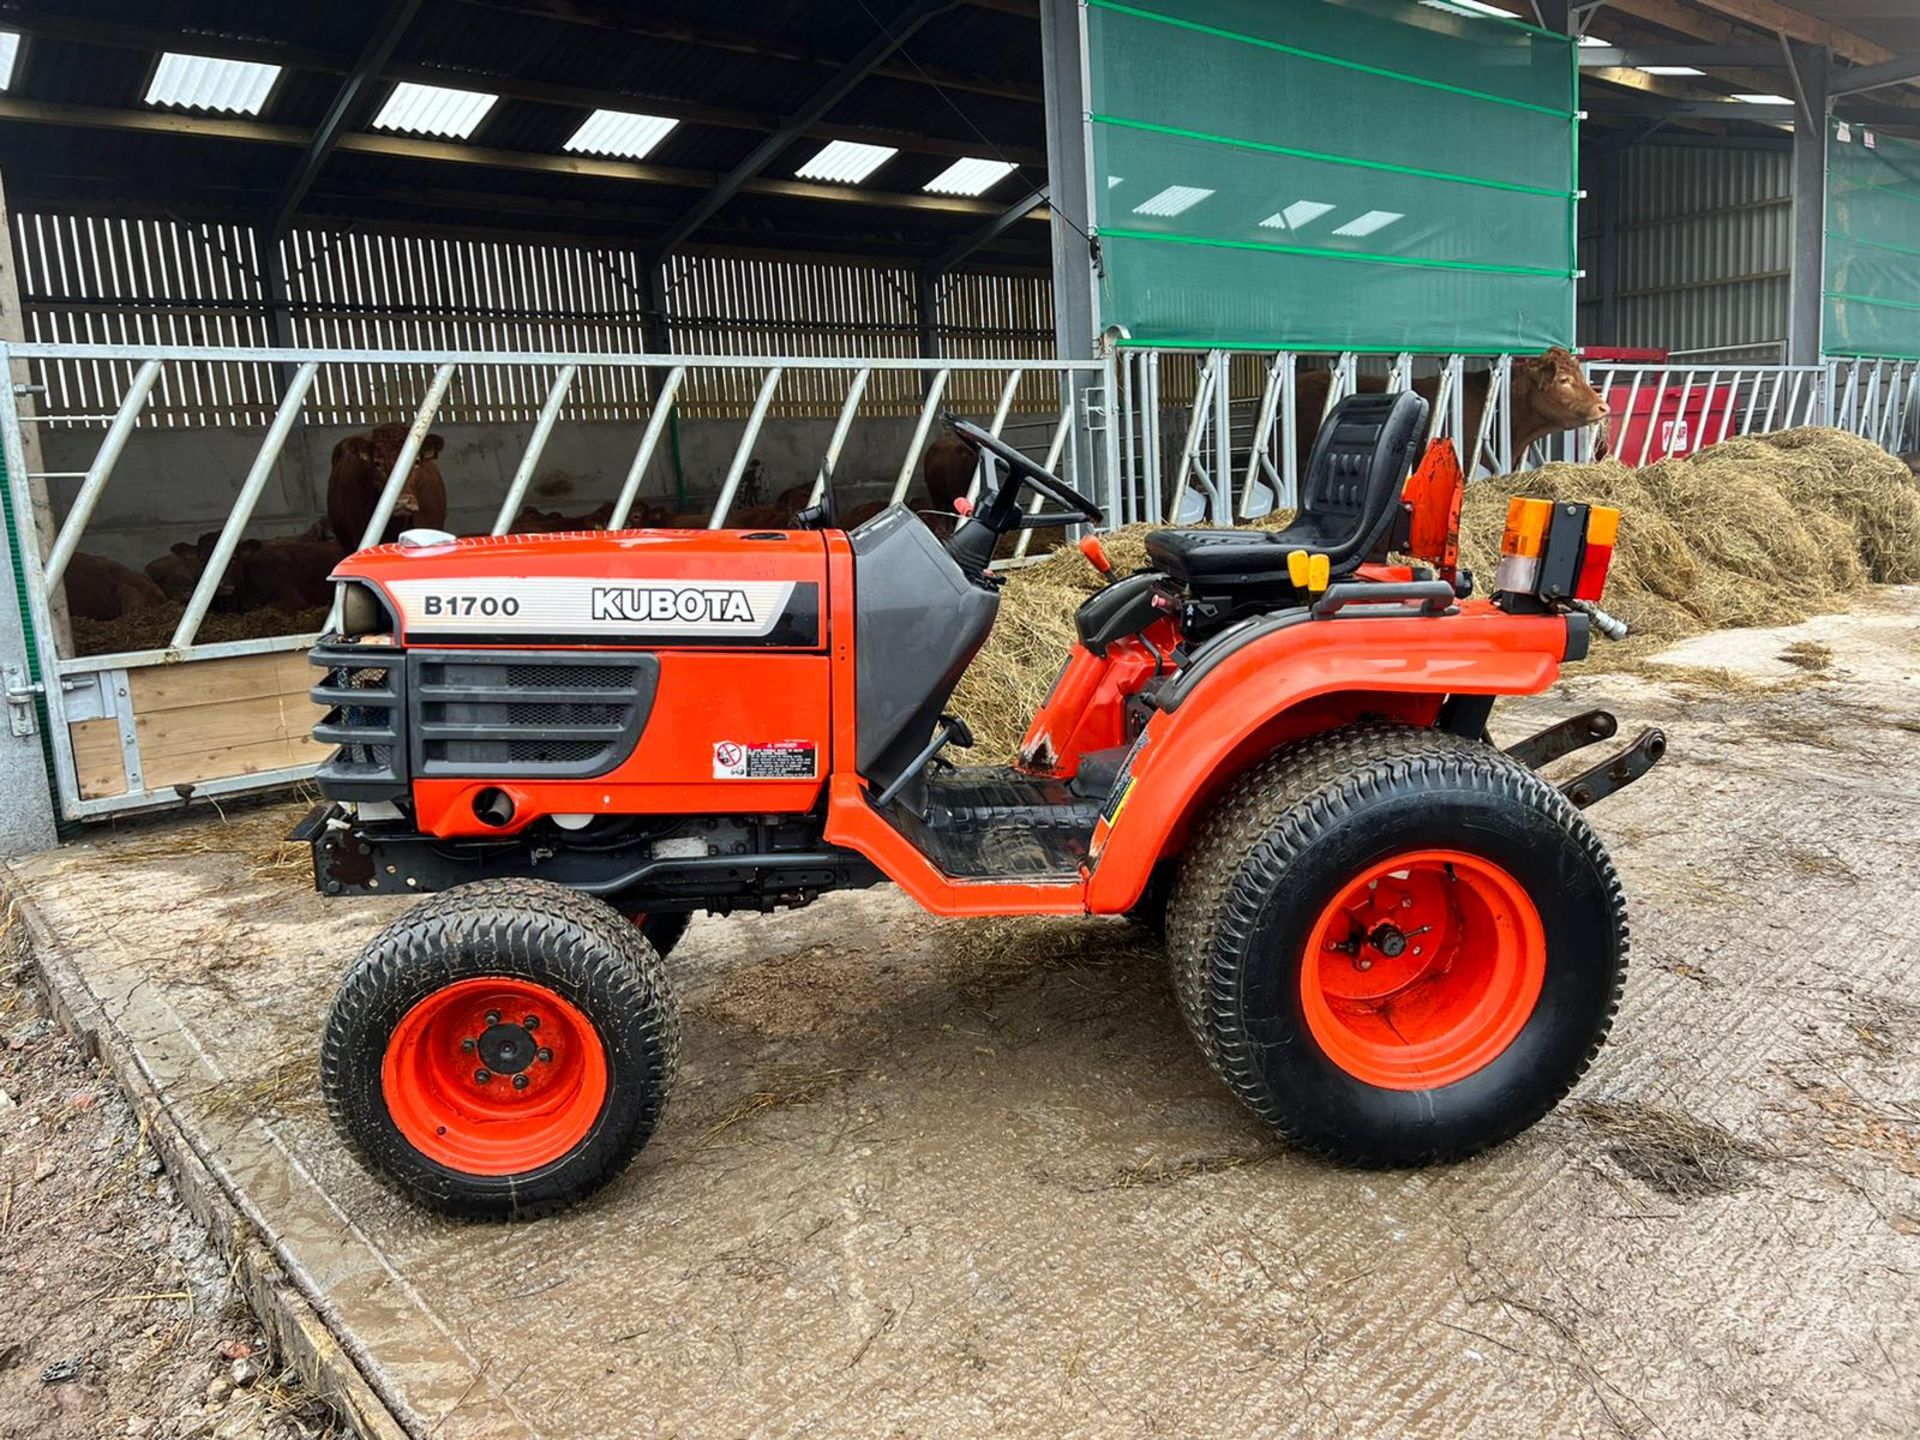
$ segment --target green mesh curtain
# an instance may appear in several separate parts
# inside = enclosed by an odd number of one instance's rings
[[[1490,351],[1538,349],[1572,340],[1577,66],[1571,39],[1527,26],[1398,0],[1087,0],[1095,203],[1104,265],[1103,320],[1128,327],[1133,343],[1340,350]]]
[[[1828,354],[1894,358],[1920,358],[1920,144],[1876,135],[1869,149],[1867,129],[1834,125],[1828,147],[1827,233],[1824,349]]]

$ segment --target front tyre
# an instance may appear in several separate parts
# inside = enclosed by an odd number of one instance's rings
[[[512,880],[477,883],[436,896],[399,917],[373,939],[342,983],[325,1024],[321,1084],[334,1120],[372,1168],[424,1205],[454,1215],[498,1219],[532,1218],[576,1202],[618,1174],[651,1136],[664,1107],[677,1055],[677,1015],[660,958],[634,924],[600,902],[546,882]]]
[[[1326,733],[1279,752],[1239,782],[1207,819],[1187,853],[1169,913],[1169,955],[1182,1009],[1216,1072],[1269,1126],[1303,1149],[1342,1162],[1379,1168],[1459,1159],[1504,1141],[1535,1122],[1564,1096],[1597,1054],[1619,1002],[1628,951],[1625,906],[1619,881],[1600,843],[1569,802],[1536,774],[1487,746],[1429,730],[1367,725]]]

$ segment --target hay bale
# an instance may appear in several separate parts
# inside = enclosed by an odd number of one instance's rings
[[[1866,578],[1876,583],[1912,583],[1920,580],[1920,477],[1903,461],[1867,440],[1846,432],[1822,427],[1806,427],[1763,437],[1774,453],[1783,487],[1796,502],[1826,512],[1839,520],[1854,534],[1856,553],[1865,566]]]
[[[1837,607],[1866,584],[1920,582],[1920,475],[1871,442],[1838,430],[1810,427],[1762,437],[1737,437],[1699,452],[1634,471],[1612,460],[1591,464],[1558,464],[1469,486],[1462,515],[1462,562],[1475,571],[1483,590],[1491,583],[1510,495],[1607,504],[1623,512],[1604,604],[1633,627],[1628,644],[1597,646],[1588,664],[1629,666],[1652,650],[1713,628],[1789,623]],[[1010,760],[1073,643],[1072,612],[1102,581],[1070,546],[1009,577],[994,634],[955,694],[955,707],[971,724],[980,744],[963,758],[978,764]],[[1102,537],[1121,574],[1144,566],[1144,524]],[[1282,528],[1292,519],[1287,511],[1254,522],[1258,528]]]

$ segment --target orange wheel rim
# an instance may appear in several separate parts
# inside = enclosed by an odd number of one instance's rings
[[[1304,1013],[1310,1033],[1328,1058],[1353,1077],[1378,1087],[1407,1090],[1436,1089],[1475,1074],[1505,1051],[1533,1015],[1545,977],[1545,933],[1537,908],[1522,886],[1502,866],[1453,849],[1404,852],[1361,871],[1324,906],[1309,933],[1300,970]]]
[[[404,1016],[390,1038],[382,1063],[382,1088],[389,1114],[405,1139],[430,1160],[470,1175],[506,1175],[532,1171],[565,1155],[590,1133],[606,1101],[609,1069],[598,1032],[580,1009],[547,987],[518,979],[487,977],[453,983],[417,1002]]]

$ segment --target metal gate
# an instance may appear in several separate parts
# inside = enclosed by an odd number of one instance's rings
[[[437,414],[463,375],[544,375],[545,393],[490,530],[505,534],[528,494],[542,455],[578,390],[613,388],[642,397],[645,420],[612,508],[611,529],[633,514],[679,403],[695,394],[749,394],[738,439],[704,521],[721,528],[740,497],[759,440],[784,395],[804,397],[795,413],[834,420],[809,467],[817,501],[858,426],[911,423],[888,498],[904,499],[940,414],[946,408],[990,417],[988,426],[1112,508],[1119,495],[1114,431],[1106,419],[1113,361],[1002,360],[313,349],[0,343],[0,362],[24,362],[39,383],[0,387],[0,420],[16,560],[27,580],[30,619],[42,671],[38,697],[23,677],[15,700],[42,700],[51,734],[59,809],[70,819],[98,817],[283,785],[303,779],[322,755],[306,733],[313,722],[304,654],[315,632],[209,642],[198,638],[284,451],[316,396],[356,391],[408,396],[407,431],[363,535],[339,538],[350,546],[373,543],[384,532]],[[212,385],[234,372],[273,375],[277,405],[182,612],[164,643],[105,654],[74,654],[61,588],[112,478],[155,395]],[[47,433],[60,428],[101,428],[100,444],[84,470],[54,471],[38,460]],[[54,367],[86,370],[89,397],[116,397],[92,410],[62,410],[44,382]],[[64,482],[73,497],[58,520],[48,482]]]

